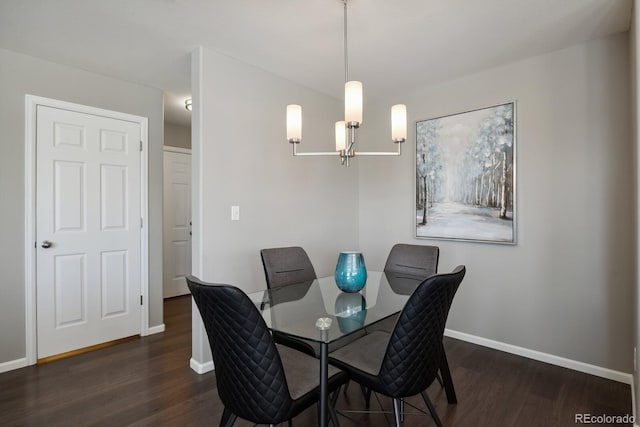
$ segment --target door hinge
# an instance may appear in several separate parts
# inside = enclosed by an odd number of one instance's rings
[[[140,151],[143,151],[143,143],[144,142],[140,141]]]
[[[143,218],[140,218],[140,228],[143,228]]]
[[[140,295],[140,304],[142,307],[143,303],[143,297],[144,296]]]

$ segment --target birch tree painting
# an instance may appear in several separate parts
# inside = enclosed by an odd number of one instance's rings
[[[515,243],[514,211],[515,191],[514,169],[515,137],[515,103],[508,103],[468,112],[416,122],[416,237],[480,241],[511,244]]]

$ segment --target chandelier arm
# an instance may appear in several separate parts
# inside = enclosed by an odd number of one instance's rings
[[[335,156],[340,154],[340,153],[336,151],[332,152],[298,152],[297,149],[297,145],[299,144],[292,143],[293,148],[292,155],[295,156]]]
[[[297,157],[300,156],[339,156],[339,153],[337,152],[297,152],[292,154],[292,155]]]
[[[351,142],[348,146],[346,150],[344,151],[348,152],[352,152],[354,151],[353,147],[354,149],[354,142]]]
[[[355,135],[357,127],[355,125],[353,126],[349,123],[348,128],[349,143],[345,151],[348,153],[353,152],[354,147],[356,140],[356,135]]]
[[[399,156],[401,155],[401,151],[402,143],[396,143],[397,145],[397,151],[395,152],[361,152],[357,151],[356,150],[355,155],[360,156]]]
[[[354,152],[355,156],[399,156],[402,154],[398,152],[364,152],[356,151]]]

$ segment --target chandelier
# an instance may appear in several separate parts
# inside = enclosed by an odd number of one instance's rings
[[[344,8],[344,57],[345,79],[345,112],[344,121],[335,122],[335,151],[329,152],[298,152],[297,147],[302,139],[302,106],[294,104],[287,105],[287,138],[293,148],[293,156],[329,156],[338,155],[343,165],[349,166],[350,159],[356,156],[399,156],[401,152],[401,144],[405,142],[407,133],[406,116],[406,105],[400,103],[391,107],[391,118],[392,140],[397,146],[397,151],[391,152],[363,152],[355,150],[356,138],[356,132],[363,122],[363,87],[361,81],[349,81],[348,77],[347,0],[342,0]]]

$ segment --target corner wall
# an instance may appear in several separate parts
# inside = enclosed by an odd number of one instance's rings
[[[163,322],[162,291],[162,181],[163,107],[163,96],[160,90],[125,82],[5,50],[0,48],[0,130],[0,145],[2,152],[0,159],[0,192],[3,202],[0,211],[0,254],[0,366],[25,357],[25,279],[24,275],[25,205],[25,93],[148,117],[149,121],[149,274],[150,289],[149,314],[149,327],[160,326]]]
[[[398,242],[439,245],[441,249],[440,271],[449,271],[458,264],[466,264],[468,271],[450,313],[448,329],[625,373],[633,372],[633,322],[636,252],[635,245],[634,164],[630,114],[629,35],[625,33],[590,42],[418,90],[407,98],[410,131],[401,162],[372,161],[359,163],[360,245],[366,254],[368,268],[381,268],[392,245]],[[517,246],[415,239],[414,185],[415,181],[415,121],[492,105],[517,100]]]
[[[193,113],[192,117],[193,189],[193,274],[207,281],[232,284],[248,292],[266,288],[259,252],[261,248],[298,245],[306,249],[319,276],[333,273],[339,251],[352,248],[358,243],[358,212],[357,167],[344,168],[337,157],[292,157],[290,144],[286,141],[285,114],[287,104],[296,103],[303,105],[303,139],[299,151],[329,151],[334,148],[334,123],[344,113],[340,102],[249,65],[201,47],[193,53],[192,72]],[[194,314],[192,367],[198,371],[210,369],[210,354],[196,309]],[[230,221],[231,205],[240,205],[240,221]]]

